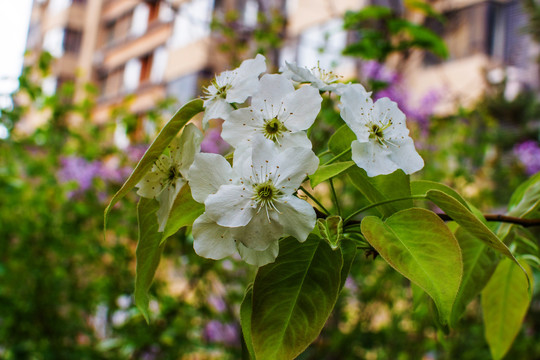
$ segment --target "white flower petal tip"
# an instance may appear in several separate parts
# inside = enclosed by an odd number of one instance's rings
[[[264,75],[260,81],[260,91],[252,97],[251,107],[233,111],[223,125],[222,137],[235,148],[247,142],[253,142],[254,138],[261,135],[272,141],[279,147],[284,148],[293,146],[311,148],[311,144],[305,132],[313,123],[320,110],[322,99],[318,90],[312,87],[305,87],[295,90],[291,81],[282,75]]]
[[[407,174],[411,174],[423,168],[424,162],[415,149],[413,140],[409,136],[409,131],[406,125],[406,117],[399,109],[396,103],[387,98],[382,98],[374,103],[363,87],[358,84],[352,84],[342,93],[340,106],[341,116],[358,138],[351,144],[352,152],[352,158],[359,167],[363,168],[370,177],[389,174],[400,168]]]
[[[285,62],[286,66],[281,68],[280,71],[284,75],[293,81],[300,83],[309,83],[313,86],[321,91],[335,91],[343,85],[337,81],[341,80],[341,76],[337,75],[332,71],[328,71],[320,67],[319,64],[315,67],[309,69],[305,67],[301,67],[293,63]]]
[[[154,163],[151,170],[134,186],[138,188],[137,194],[143,197],[157,199],[160,205],[157,215],[160,233],[164,230],[167,220],[175,199],[186,182],[187,184],[188,171],[194,160],[196,154],[200,152],[200,146],[203,137],[201,132],[194,124],[188,124],[184,129],[180,137],[172,140],[168,147],[169,151],[169,155],[162,154]]]
[[[205,113],[203,119],[203,127],[207,128],[209,119],[220,118],[227,120],[234,107],[229,104],[236,103],[241,103],[258,91],[259,87],[259,75],[266,71],[266,65],[264,56],[258,54],[255,58],[246,60],[236,69],[229,71],[225,71],[215,77],[211,84],[204,90],[204,101]]]

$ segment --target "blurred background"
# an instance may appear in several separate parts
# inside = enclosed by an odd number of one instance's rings
[[[345,81],[361,82],[376,98],[389,97],[406,113],[411,131],[427,167],[415,176],[451,185],[484,212],[503,213],[514,188],[540,169],[540,50],[540,4],[534,0],[203,0],[42,0],[13,2],[1,0],[2,42],[7,47],[17,41],[15,27],[27,24],[24,58],[15,49],[1,57],[17,59],[10,65],[1,65],[0,92],[0,330],[0,359],[241,359],[239,308],[245,288],[256,270],[234,259],[212,261],[195,256],[189,231],[183,230],[169,239],[152,290],[152,322],[148,326],[132,302],[137,234],[136,194],[126,197],[112,212],[105,240],[102,235],[103,210],[158,132],[178,107],[201,95],[214,75],[262,52],[272,73],[287,61],[335,71]],[[478,302],[472,302],[459,328],[447,335],[438,334],[427,307],[414,305],[409,283],[381,260],[359,254],[336,308],[320,336],[298,359],[490,359]],[[529,313],[508,358],[540,359],[540,299],[537,285]],[[333,130],[342,124],[335,99],[326,97],[312,140],[321,151]],[[201,150],[225,154],[230,148],[220,137],[220,121],[214,120]],[[350,185],[336,180],[335,185],[351,210],[362,203]],[[322,199],[326,207],[332,208],[331,199]],[[533,243],[530,252],[539,253]],[[325,197],[323,184],[318,193]]]

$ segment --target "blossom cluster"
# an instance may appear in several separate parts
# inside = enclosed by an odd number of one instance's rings
[[[253,59],[245,60],[236,70],[221,72],[205,90],[203,128],[207,128],[209,120],[218,118],[223,120],[221,137],[233,148],[232,165],[223,155],[201,152],[202,132],[193,124],[187,125],[180,137],[171,143],[168,155],[164,154],[154,163],[152,170],[137,184],[139,196],[158,199],[160,206],[158,213],[159,231],[163,231],[174,202],[182,187],[189,183],[193,199],[204,205],[205,211],[193,224],[194,248],[197,254],[210,259],[220,259],[237,253],[248,264],[260,266],[274,261],[278,253],[278,239],[291,235],[301,242],[305,241],[315,225],[316,215],[312,205],[297,196],[297,191],[303,182],[319,168],[319,159],[312,149],[312,144],[307,134],[320,112],[323,92],[332,92],[339,96],[341,117],[358,138],[351,143],[352,159],[370,176],[389,174],[401,168],[407,175],[423,168],[423,161],[416,151],[405,122],[405,116],[389,98],[382,98],[375,102],[361,85],[338,83],[339,77],[318,67],[309,70],[288,62],[279,74],[263,74],[266,70],[265,58],[259,54]]]

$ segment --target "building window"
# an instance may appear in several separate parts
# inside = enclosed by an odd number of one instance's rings
[[[65,30],[64,39],[64,50],[68,53],[78,53],[80,49],[82,38],[82,32],[78,30],[74,30],[69,28]]]
[[[43,49],[48,52],[55,57],[61,57],[64,52],[63,46],[64,38],[64,28],[55,28],[50,30],[45,34],[43,42]]]
[[[347,34],[343,29],[343,19],[333,19],[323,24],[311,27],[305,30],[301,35],[299,39],[298,50],[298,65],[305,66],[310,68],[319,65],[321,68],[328,69],[334,68],[343,62],[344,58],[341,54],[347,42]]]
[[[149,6],[145,3],[139,3],[135,8],[133,12],[131,23],[130,34],[134,36],[141,36],[146,32],[149,19],[150,10]]]
[[[73,3],[76,4],[74,3],[79,4],[86,4],[87,1],[85,0],[72,0]]]
[[[140,83],[142,84],[150,80],[151,73],[153,60],[153,54],[151,53],[144,56],[140,59],[141,64],[140,77]]]
[[[210,25],[212,18],[212,11],[214,3],[214,0],[192,0],[192,1],[184,3],[181,7],[176,17],[171,42],[174,47],[179,47],[186,46],[210,35]]]

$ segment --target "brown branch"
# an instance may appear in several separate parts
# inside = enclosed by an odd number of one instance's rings
[[[510,223],[520,225],[524,227],[529,227],[540,226],[540,219],[526,219],[515,217],[497,214],[484,214],[485,221]],[[441,214],[437,214],[443,221],[449,221],[454,220],[446,214]]]

